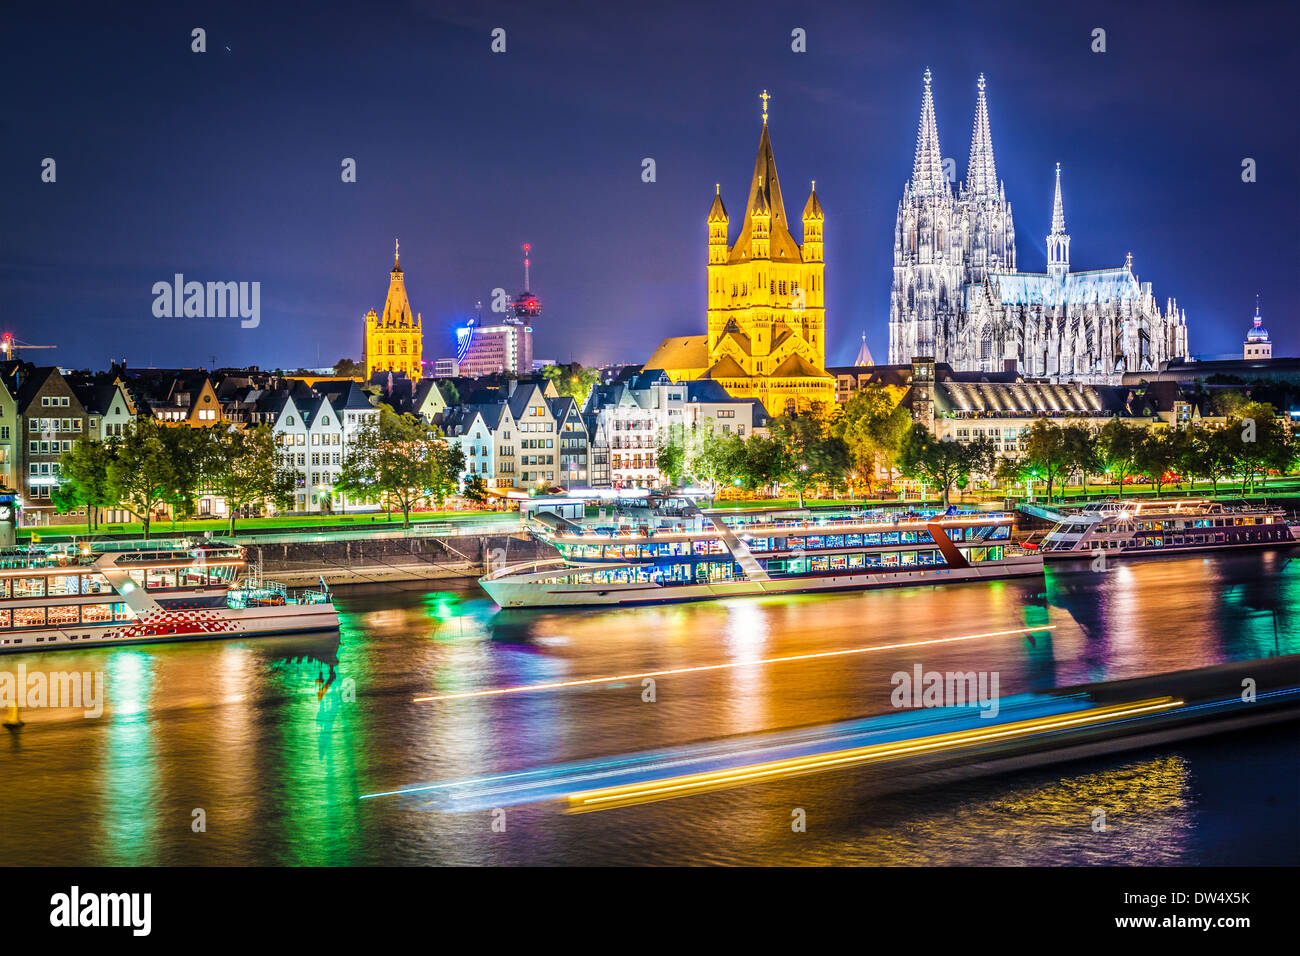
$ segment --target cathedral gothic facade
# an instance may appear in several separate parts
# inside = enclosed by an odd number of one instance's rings
[[[421,315],[413,315],[404,284],[404,277],[400,262],[399,248],[395,246],[395,260],[390,276],[390,284],[382,316],[371,309],[364,318],[363,360],[367,380],[377,371],[404,372],[411,380],[419,380],[423,376]]]
[[[960,371],[1001,371],[1010,359],[1024,376],[1097,384],[1118,383],[1124,373],[1156,369],[1162,361],[1188,356],[1186,316],[1171,298],[1161,310],[1148,283],[1141,283],[1133,273],[1131,256],[1118,268],[1071,273],[1059,163],[1057,167],[1051,231],[1047,238],[1047,272],[1018,272],[1012,210],[996,172],[983,75],[979,76],[977,102],[966,180],[954,192],[943,168],[930,75],[926,70],[913,172],[898,207],[894,243],[894,265],[890,304],[890,364],[907,364],[915,357],[931,357]]]
[[[664,339],[644,368],[664,370],[672,380],[713,379],[735,398],[757,398],[772,415],[807,408],[812,401],[832,403],[835,399],[834,378],[825,371],[825,318],[823,236],[824,213],[813,183],[802,213],[802,245],[794,240],[788,221],[768,130],[765,90],[762,129],[754,170],[736,242],[729,243],[731,221],[718,189],[708,214],[707,335]]]

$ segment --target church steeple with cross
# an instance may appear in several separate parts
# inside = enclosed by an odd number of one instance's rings
[[[805,410],[812,401],[834,402],[834,379],[825,372],[824,264],[822,240],[823,208],[814,186],[803,209],[801,243],[795,240],[785,207],[769,131],[769,92],[763,89],[760,142],[735,244],[729,242],[730,221],[718,185],[706,218],[708,259],[707,336],[665,340],[645,367],[665,370],[674,381],[707,377],[721,384],[732,396],[758,398],[772,415],[791,407]]]
[[[390,271],[390,283],[382,315],[370,310],[364,318],[363,361],[368,379],[377,371],[405,372],[410,379],[417,380],[423,375],[422,350],[422,316],[413,313],[406,291],[403,271],[400,265],[400,242],[395,239],[393,267]]]

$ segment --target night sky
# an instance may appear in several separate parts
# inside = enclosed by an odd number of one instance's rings
[[[424,315],[426,360],[452,354],[452,327],[500,285],[513,294],[522,287],[521,243],[533,244],[532,285],[545,309],[535,328],[536,357],[587,363],[644,361],[662,336],[702,333],[705,321],[706,214],[718,181],[736,234],[760,133],[760,91],[771,92],[770,128],[788,214],[796,223],[814,177],[825,210],[828,364],[849,364],[864,330],[874,356],[886,361],[894,213],[911,168],[924,69],[932,68],[941,143],[964,179],[979,72],[985,72],[998,172],[1014,209],[1020,270],[1043,271],[1055,164],[1061,161],[1072,269],[1116,267],[1131,250],[1138,278],[1186,308],[1193,354],[1239,353],[1259,291],[1276,355],[1300,355],[1300,158],[1298,5],[1053,3],[867,4],[370,2],[363,4],[160,5],[146,14],[99,6],[9,4],[0,45],[6,95],[0,114],[0,323],[21,342],[59,347],[25,356],[40,363],[99,368],[122,356],[132,365],[321,366],[361,354],[361,316],[382,308],[397,236],[413,308]],[[178,272],[197,280],[261,282],[261,327],[245,330],[233,319],[155,319],[152,286]],[[207,29],[207,53],[191,53],[191,28]],[[492,28],[506,29],[507,53],[490,52]],[[806,29],[808,53],[790,52],[793,28]],[[356,158],[357,183],[340,182],[343,158]],[[1106,29],[1107,53],[1090,52],[1093,28]],[[656,159],[657,182],[641,182],[642,158]],[[1241,182],[1244,157],[1256,159],[1258,182]],[[41,183],[43,158],[56,159],[57,182]]]

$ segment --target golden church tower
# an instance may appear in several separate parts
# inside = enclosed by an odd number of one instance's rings
[[[373,309],[365,315],[363,360],[367,380],[377,371],[405,372],[410,379],[419,380],[422,376],[422,338],[421,315],[413,315],[404,285],[404,276],[400,264],[400,247],[395,244],[395,261],[390,276],[390,284],[382,316],[377,315]]]
[[[718,188],[707,217],[708,247],[707,335],[665,339],[644,367],[662,368],[675,380],[706,378],[718,381],[732,396],[759,398],[771,414],[806,408],[811,401],[834,402],[834,379],[825,372],[824,266],[822,236],[824,216],[814,183],[802,214],[802,246],[794,241],[788,222],[768,130],[767,94],[764,90],[761,137],[745,210],[735,244],[728,244],[730,221]]]

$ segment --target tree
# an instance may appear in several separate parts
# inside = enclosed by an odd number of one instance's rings
[[[1273,407],[1264,403],[1250,402],[1240,407],[1238,414],[1228,420],[1224,429],[1231,437],[1228,442],[1236,468],[1242,477],[1242,495],[1246,494],[1248,488],[1253,486],[1256,474],[1265,479],[1269,469],[1285,470],[1291,457],[1285,427],[1277,418]]]
[[[357,377],[363,375],[364,371],[364,367],[359,363],[349,358],[342,358],[335,363],[334,372],[335,376]]]
[[[229,514],[228,534],[234,535],[237,511],[259,502],[270,501],[278,508],[286,510],[291,506],[296,483],[294,472],[288,468],[288,456],[277,444],[270,426],[262,424],[250,429],[217,426],[197,432],[204,437],[200,456],[203,486],[213,494],[225,500]]]
[[[107,466],[110,505],[129,511],[141,521],[144,540],[148,540],[153,512],[157,506],[167,501],[182,479],[177,473],[172,444],[166,434],[170,429],[151,417],[140,417],[130,424],[119,442],[114,442],[112,459]]]
[[[1127,424],[1116,416],[1103,427],[1098,436],[1098,450],[1099,456],[1106,469],[1119,483],[1119,496],[1122,500],[1124,478],[1134,471],[1136,458],[1141,440],[1141,430]]]
[[[171,458],[173,475],[170,487],[166,489],[163,499],[170,507],[172,530],[174,531],[178,512],[185,516],[192,515],[194,502],[200,490],[206,439],[205,431],[187,427],[165,426],[160,436]]]
[[[1046,481],[1047,500],[1051,502],[1053,486],[1068,474],[1070,454],[1062,428],[1046,418],[1038,418],[1033,422],[1023,443],[1023,457],[1032,477]]]
[[[761,488],[775,488],[789,473],[792,467],[792,458],[786,444],[775,436],[760,434],[749,437],[743,444],[743,453],[736,463],[737,475],[743,488],[751,491]]]
[[[1203,449],[1199,459],[1198,474],[1212,481],[1212,495],[1217,496],[1217,488],[1218,482],[1231,474],[1235,465],[1234,448],[1235,434],[1226,428],[1212,430],[1203,439]]]
[[[868,495],[872,492],[873,480],[878,469],[883,467],[892,470],[896,463],[900,446],[911,427],[911,416],[889,389],[878,383],[870,383],[851,396],[833,429],[846,443],[853,473],[865,483]]]
[[[700,426],[687,429],[679,425],[672,426],[657,440],[657,460],[660,471],[667,475],[673,484],[692,482],[708,487],[711,499],[715,494],[719,483],[728,477],[736,477],[745,454],[745,440],[733,434],[720,432],[713,427],[712,421],[708,420]]]
[[[589,393],[599,380],[599,370],[584,368],[577,362],[567,365],[556,365],[546,366],[542,371],[543,377],[554,384],[557,392],[561,397],[573,397],[580,406],[584,404]]]
[[[52,490],[51,497],[61,514],[84,505],[87,509],[88,527],[93,530],[97,527],[99,509],[114,504],[108,471],[108,467],[113,458],[113,450],[106,443],[84,435],[73,442],[71,450],[62,454],[59,465],[59,485]]]
[[[950,488],[960,480],[968,479],[973,470],[993,471],[994,443],[985,436],[968,444],[959,443],[951,439],[937,440],[924,425],[916,423],[904,439],[899,456],[899,464],[904,475],[924,480],[940,489],[944,507],[950,506]]]
[[[489,495],[487,483],[481,474],[466,474],[462,493],[465,498],[475,504],[482,506],[487,503]]]
[[[463,450],[446,444],[437,428],[412,415],[399,414],[386,405],[379,405],[379,420],[368,422],[358,433],[344,461],[337,488],[347,494],[367,499],[383,496],[389,503],[396,502],[403,514],[404,527],[410,527],[410,512],[420,500],[431,499],[439,505],[457,489],[457,479],[464,466]]]
[[[848,447],[843,438],[833,434],[839,411],[815,401],[805,413],[780,416],[772,422],[771,431],[774,437],[785,445],[786,453],[782,462],[786,471],[780,480],[793,486],[798,495],[800,508],[804,506],[806,491],[822,483],[841,484],[851,464]]]
[[[460,404],[460,400],[459,391],[455,383],[449,379],[438,380],[436,384],[449,408]]]
[[[1140,435],[1134,458],[1134,469],[1155,485],[1158,498],[1169,471],[1175,466],[1178,450],[1173,434],[1165,430],[1149,429]]]
[[[1083,493],[1087,494],[1088,476],[1098,471],[1101,467],[1096,440],[1087,426],[1078,422],[1071,422],[1062,427],[1062,434],[1068,471],[1079,473],[1082,479]]]

